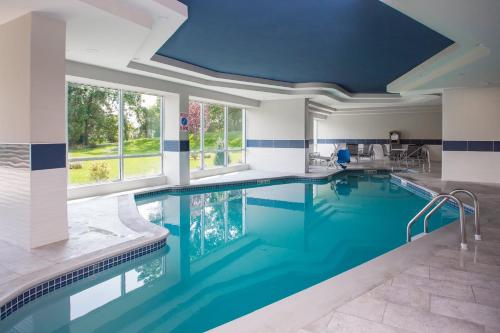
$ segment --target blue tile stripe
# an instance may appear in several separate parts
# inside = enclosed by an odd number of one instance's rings
[[[264,140],[246,139],[246,147],[249,148],[305,148],[309,148],[310,140]]]
[[[31,144],[30,148],[31,160],[31,170],[33,171],[53,169],[62,168],[66,168],[66,143],[57,143],[55,144]]]
[[[45,295],[53,292],[61,288],[74,283],[78,281],[121,264],[151,253],[165,247],[166,243],[166,238],[141,247],[104,259],[92,264],[84,266],[40,283],[23,291],[0,306],[0,320],[4,320],[9,316],[29,303]]]
[[[476,141],[454,140],[444,140],[443,143],[443,151],[453,151],[486,152],[500,152],[500,141]]]
[[[390,144],[389,139],[349,139],[343,138],[341,139],[318,139],[318,144],[338,144],[342,143],[353,144]],[[401,144],[412,144],[433,145],[442,145],[442,139],[401,139]]]
[[[288,210],[299,211],[304,211],[305,209],[305,205],[304,203],[296,202],[292,202],[280,200],[275,200],[260,198],[251,197],[247,197],[247,203],[248,205],[252,205],[266,207],[279,208]]]
[[[164,140],[164,151],[169,152],[189,152],[190,149],[189,144],[189,140]]]

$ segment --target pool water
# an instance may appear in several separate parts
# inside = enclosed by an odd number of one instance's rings
[[[404,244],[406,235],[406,224],[428,201],[391,182],[390,175],[383,173],[346,172],[335,176],[332,181],[319,184],[310,184],[291,182],[265,186],[230,188],[213,192],[185,192],[181,194],[164,194],[137,200],[138,209],[143,217],[170,230],[166,248],[83,280],[29,304],[0,323],[0,332],[201,332],[225,323],[334,276]],[[458,212],[444,207],[431,218],[430,229],[434,230],[456,219]],[[422,233],[422,221],[414,226],[414,234]]]

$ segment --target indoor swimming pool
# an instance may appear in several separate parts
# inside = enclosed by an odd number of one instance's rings
[[[328,180],[303,182],[281,180],[260,184],[193,190],[136,197],[139,213],[152,223],[165,227],[170,231],[165,248],[84,279],[60,289],[25,306],[0,323],[0,332],[201,332],[218,326],[307,288],[405,244],[407,223],[429,200],[423,196],[409,191],[393,181],[388,173],[354,171],[341,173]],[[430,229],[434,230],[457,219],[459,213],[448,207],[442,209],[430,219]],[[422,221],[414,226],[414,235],[422,232]]]

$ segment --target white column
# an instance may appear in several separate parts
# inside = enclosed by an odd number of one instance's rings
[[[180,112],[188,112],[188,106],[189,100],[188,95],[182,94],[172,94],[164,97],[164,171],[167,177],[168,183],[172,185],[188,185],[190,181],[189,156],[189,150],[188,131],[180,131]]]
[[[33,248],[66,239],[68,235],[67,218],[66,122],[65,109],[65,48],[66,28],[64,22],[35,13],[31,13],[0,26],[0,101],[0,180],[0,238],[26,248]]]

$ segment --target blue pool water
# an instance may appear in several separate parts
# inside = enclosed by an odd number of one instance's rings
[[[207,193],[197,192],[158,195],[137,200],[139,213],[151,222],[168,228],[171,232],[165,249],[110,269],[57,291],[27,305],[0,323],[0,332],[199,332],[218,326],[336,275],[404,244],[407,222],[426,204],[426,200],[391,182],[388,174],[381,173],[347,172],[334,177],[332,181],[319,184],[289,183],[265,186],[230,188]],[[430,220],[431,231],[458,218],[454,210],[444,208]],[[414,234],[422,232],[422,222],[415,225]]]

